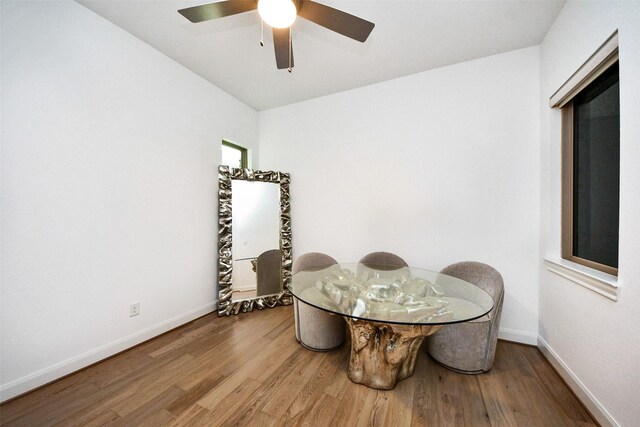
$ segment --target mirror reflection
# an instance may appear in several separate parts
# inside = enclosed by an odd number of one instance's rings
[[[276,294],[282,291],[282,257],[280,249],[280,191],[278,183],[238,180],[232,180],[232,252],[233,266],[232,273],[233,293],[232,300],[238,300]]]

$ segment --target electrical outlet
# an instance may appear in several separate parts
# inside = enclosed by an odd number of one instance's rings
[[[135,302],[137,303],[130,304],[129,308],[130,312],[129,313],[130,317],[136,316],[140,314],[140,304],[139,302]]]

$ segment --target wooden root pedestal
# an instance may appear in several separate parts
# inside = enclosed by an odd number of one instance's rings
[[[365,385],[372,388],[387,390],[395,388],[397,382],[412,375],[414,371],[418,351],[425,337],[438,331],[443,325],[404,325],[373,322],[345,317],[346,321],[351,333],[351,351],[348,377],[352,382]]]

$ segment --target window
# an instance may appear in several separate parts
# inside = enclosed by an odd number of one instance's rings
[[[552,98],[552,106],[561,106],[562,116],[562,258],[616,276],[618,271],[620,152],[620,124],[619,79],[617,45],[617,34],[615,34],[615,46],[608,41],[575,75],[583,75],[582,81],[573,85],[564,84],[559,92],[564,91],[563,99],[554,105],[554,97],[559,98],[558,92]],[[603,48],[607,48],[608,52],[602,53]],[[601,60],[593,61],[594,57]]]
[[[233,167],[240,168],[248,168],[247,153],[247,149],[237,145],[223,139],[222,144],[222,151],[221,164],[226,165]]]
[[[563,258],[613,274],[617,274],[618,260],[620,132],[618,65],[615,63],[577,95],[563,109],[563,127],[570,127],[573,134],[562,143],[567,145],[563,160],[563,166],[570,169],[572,173],[563,191],[569,193],[564,207]]]

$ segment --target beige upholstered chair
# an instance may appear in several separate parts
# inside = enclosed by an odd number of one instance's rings
[[[282,291],[282,280],[281,276],[282,266],[282,262],[281,251],[277,249],[273,249],[264,252],[258,256],[256,263],[256,277],[257,287],[256,292],[257,296],[263,296],[276,294]]]
[[[494,307],[488,314],[478,319],[468,322],[445,326],[441,330],[427,338],[427,349],[432,358],[450,369],[467,374],[477,374],[490,370],[493,364],[496,348],[499,325],[504,295],[504,286],[502,277],[499,272],[492,267],[482,263],[469,261],[457,263],[449,266],[442,270],[443,274],[456,277],[479,286],[490,294],[494,301]]]
[[[400,257],[392,253],[386,252],[373,252],[364,256],[358,263],[373,267],[379,267],[383,269],[387,266],[389,270],[399,269],[398,268],[408,267],[408,264]]]
[[[314,307],[294,298],[294,310],[296,339],[305,347],[311,350],[318,351],[328,351],[336,348],[343,344],[345,337],[346,324],[342,316],[332,314]],[[328,255],[320,253],[313,252],[304,254],[295,260],[292,267],[292,273],[294,274],[302,270],[319,270],[334,266],[338,267],[337,261]]]
[[[394,254],[387,252],[373,252],[364,256],[358,263],[356,274],[361,279],[366,280],[374,274],[378,277],[410,276],[408,265],[402,258]]]

